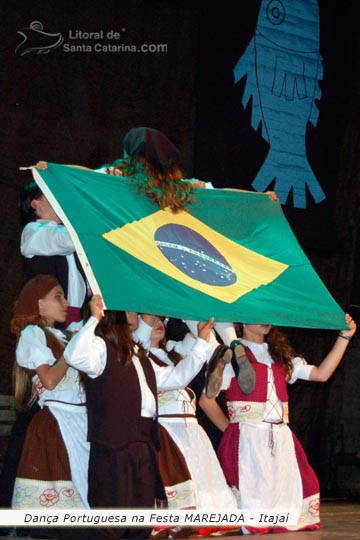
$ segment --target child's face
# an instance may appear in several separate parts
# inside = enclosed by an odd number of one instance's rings
[[[161,340],[164,338],[165,334],[165,328],[163,323],[160,317],[156,317],[154,322],[152,331],[151,336],[151,346],[153,346],[157,347]]]
[[[67,315],[67,309],[69,304],[64,295],[64,291],[60,285],[57,285],[46,295],[38,301],[39,305],[39,312],[41,316],[45,319],[48,326],[54,326],[55,322],[63,323],[66,319]]]
[[[45,196],[41,195],[40,199],[34,199],[31,204],[32,208],[34,208],[36,214],[39,219],[50,220],[54,221],[60,225],[61,221],[50,204]]]
[[[262,342],[265,336],[271,331],[272,325],[266,324],[244,324],[243,329],[243,337],[248,340],[258,342]]]

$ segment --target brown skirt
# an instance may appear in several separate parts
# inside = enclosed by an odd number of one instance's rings
[[[57,421],[48,408],[44,408],[37,412],[29,424],[16,477],[12,503],[13,509],[32,508],[52,508],[56,509],[69,508],[84,508],[84,504],[72,481],[70,465],[67,450],[60,431]]]
[[[160,473],[164,486],[171,486],[191,480],[191,476],[184,457],[180,450],[165,428],[159,423],[158,427],[160,443],[160,450],[158,453],[158,461]]]
[[[196,497],[194,484],[192,480],[191,475],[184,456],[175,442],[165,427],[159,424],[160,451],[158,453],[158,460],[160,475],[166,492],[167,504],[169,509],[196,508]]]
[[[30,423],[25,440],[22,455],[17,473],[17,477],[40,480],[71,480],[71,474],[69,461],[67,451],[57,421],[48,408],[47,406],[37,412]]]
[[[160,474],[165,490],[167,501],[167,505],[169,509],[175,509],[196,508],[196,495],[194,486],[189,469],[185,460],[184,456],[175,442],[171,437],[166,429],[159,423],[160,450],[158,453],[158,462]]]

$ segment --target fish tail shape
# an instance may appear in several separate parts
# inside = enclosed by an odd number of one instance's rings
[[[269,144],[269,153],[252,184],[257,191],[264,191],[272,183],[281,202],[285,203],[292,192],[294,207],[305,208],[310,195],[317,204],[325,198],[324,192],[311,169],[306,156],[306,132],[308,123],[316,127],[319,115],[318,103],[321,97],[321,90],[319,83],[323,75],[323,68],[319,45],[319,9],[317,0],[263,0],[260,5],[259,14],[254,36],[236,64],[234,70],[234,83],[243,82],[244,87],[242,99],[242,104],[250,113],[251,127]]]
[[[313,198],[315,203],[319,203],[325,198],[325,194],[313,173],[307,160],[305,155],[289,154],[285,152],[274,151],[270,148],[269,152],[266,159],[253,182],[252,186],[257,192],[264,192],[275,179],[275,183],[272,188],[276,193],[281,204],[285,204],[292,192],[294,208],[306,208],[306,196],[308,192]],[[273,175],[276,170],[276,176]]]

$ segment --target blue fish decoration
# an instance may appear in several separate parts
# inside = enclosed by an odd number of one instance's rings
[[[320,42],[319,10],[317,0],[262,0],[254,36],[233,70],[235,84],[247,76],[242,102],[246,107],[252,96],[252,112],[251,125],[256,131],[261,123],[262,136],[269,144],[269,152],[252,185],[256,191],[265,191],[275,178],[274,189],[282,204],[286,203],[292,190],[294,208],[306,208],[306,191],[310,193],[316,204],[324,199],[325,195],[308,162],[306,152],[306,131],[308,121],[316,126],[319,112],[314,101],[322,96],[318,83],[323,77],[322,59],[319,51]]]

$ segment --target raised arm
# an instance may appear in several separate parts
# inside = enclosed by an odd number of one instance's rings
[[[349,329],[340,331],[338,337],[329,353],[325,357],[319,366],[313,366],[310,372],[309,379],[311,381],[322,382],[326,382],[333,373],[340,363],[352,337],[356,331],[356,323],[348,313],[345,317],[348,328]]]
[[[43,170],[47,169],[47,162],[45,161],[38,161],[35,166],[37,168],[41,170]],[[67,166],[76,168],[84,170],[88,170],[90,171],[93,170],[89,168],[81,165],[68,164],[64,164]]]
[[[187,355],[174,367],[167,366],[163,367],[158,366],[151,360],[156,377],[158,389],[163,390],[168,390],[178,388],[183,388],[189,384],[191,380],[195,377],[207,360],[212,356],[216,344],[209,343],[208,339],[214,324],[214,320],[212,317],[209,321],[200,323],[198,328],[199,336],[195,341],[194,345]]]
[[[157,316],[153,314],[144,314],[138,315],[138,312],[127,312],[127,319],[130,325],[133,340],[137,343],[142,345],[145,349],[149,349],[151,345],[151,336],[154,323]]]
[[[85,372],[90,378],[95,378],[101,375],[106,365],[107,358],[106,349],[106,345],[103,339],[95,335],[95,331],[96,327],[104,313],[104,306],[102,297],[99,295],[94,295],[89,303],[91,316],[84,326],[72,338],[65,349],[64,353],[64,357],[67,363],[76,369]]]

